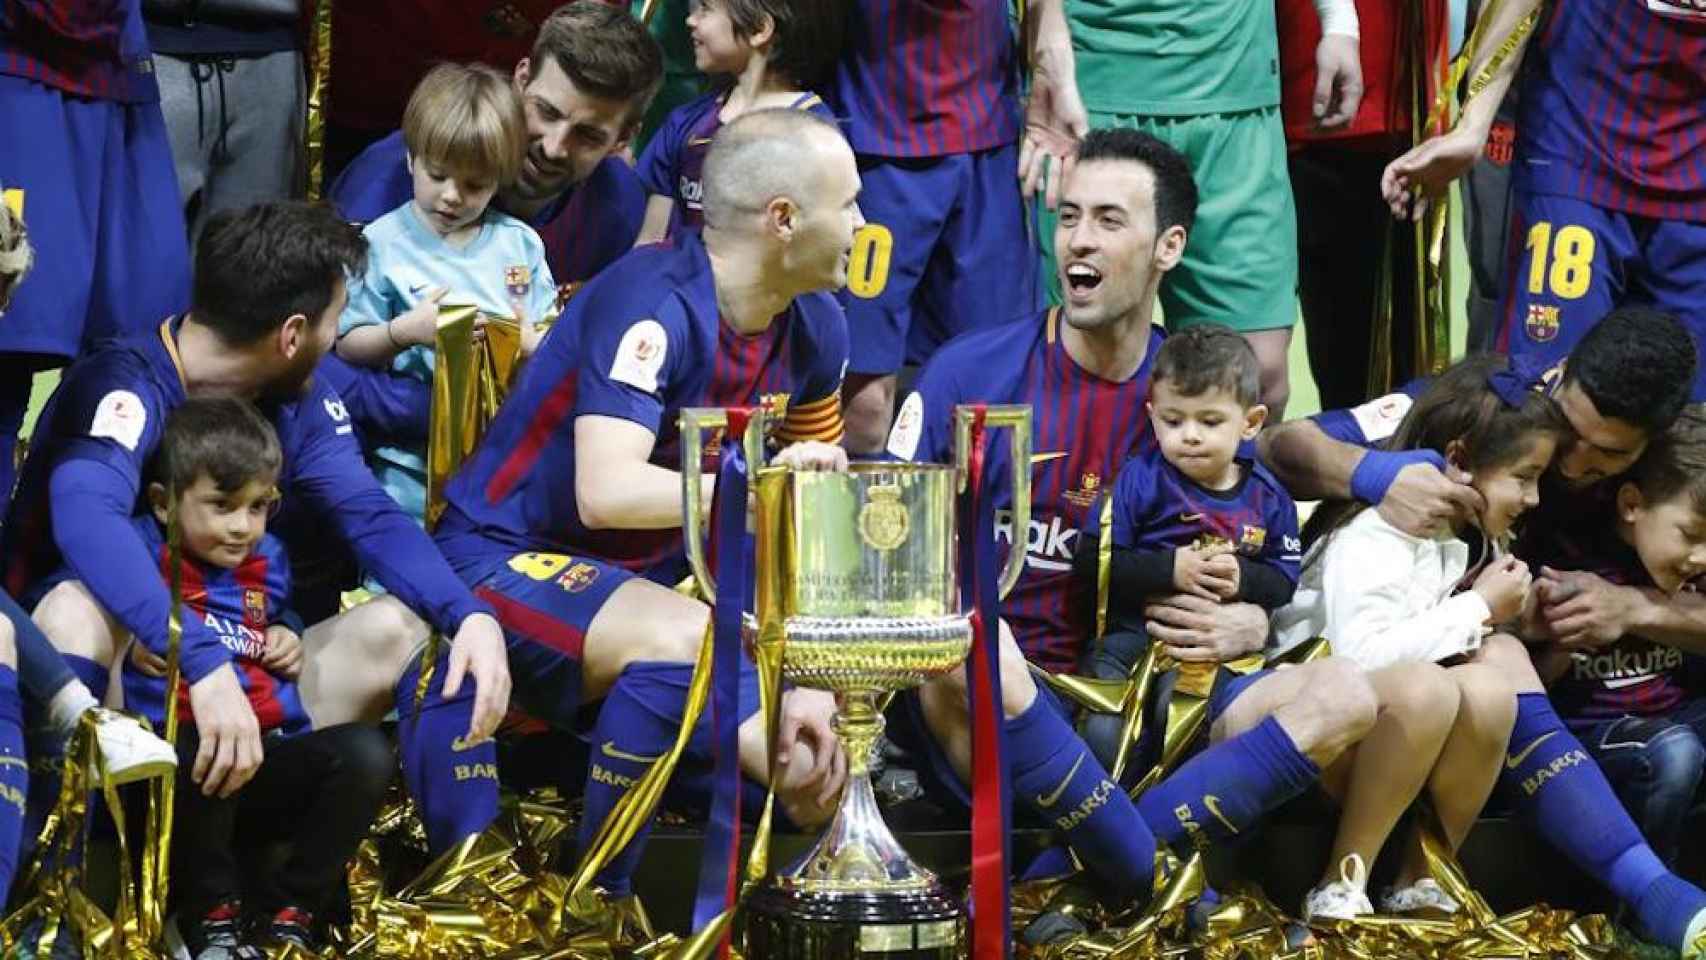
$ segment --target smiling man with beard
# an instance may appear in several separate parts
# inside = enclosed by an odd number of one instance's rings
[[[350,648],[380,640],[403,646],[427,629],[412,612],[454,641],[444,676],[441,716],[456,716],[453,736],[477,744],[489,737],[507,708],[509,679],[499,628],[490,608],[458,580],[422,530],[385,494],[362,459],[339,394],[313,376],[318,359],[331,346],[345,298],[344,275],[361,270],[366,242],[328,206],[276,202],[212,217],[198,247],[191,312],[166,319],[145,335],[111,342],[85,355],[66,374],[42,415],[3,534],[5,588],[33,613],[52,645],[20,631],[20,676],[32,706],[43,710],[46,726],[67,736],[106,689],[110,665],[131,635],[156,656],[166,653],[171,597],[159,574],[161,559],[148,549],[132,524],[144,475],[170,412],[189,397],[231,395],[255,400],[278,433],[283,457],[277,485],[293,520],[335,528],[392,594],[306,631],[304,647],[332,646],[360,659]],[[230,795],[251,777],[263,756],[256,717],[221,644],[190,643],[182,651],[183,674],[202,741],[193,772],[206,793]],[[304,677],[304,707],[319,726],[332,710]],[[127,755],[111,760],[159,759],[139,730]]]
[[[560,284],[588,280],[632,247],[643,219],[646,195],[636,174],[620,154],[629,145],[662,78],[662,54],[643,26],[624,10],[596,0],[580,0],[557,9],[541,26],[530,55],[514,65],[513,82],[524,103],[529,140],[518,180],[498,193],[495,206],[535,227],[544,241],[551,274]],[[400,130],[366,148],[342,173],[328,194],[346,216],[360,224],[371,221],[409,201],[413,189]]]

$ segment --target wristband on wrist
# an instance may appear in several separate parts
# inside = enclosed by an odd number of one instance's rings
[[[1443,472],[1445,465],[1444,458],[1434,450],[1414,450],[1396,451],[1368,450],[1353,470],[1350,483],[1351,493],[1359,500],[1372,505],[1378,505],[1384,498],[1391,485],[1404,468],[1416,463],[1428,463]]]

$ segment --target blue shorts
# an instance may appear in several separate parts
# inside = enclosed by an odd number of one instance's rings
[[[492,606],[505,633],[515,703],[531,716],[564,730],[576,729],[583,698],[581,666],[586,632],[599,611],[621,585],[634,577],[627,571],[599,560],[556,554],[523,552],[475,566],[457,565],[477,596]]]
[[[1648,218],[1603,208],[1577,198],[1529,193],[1519,187],[1514,193],[1507,270],[1496,349],[1514,356],[1538,356],[1549,367],[1563,361],[1590,328],[1617,306],[1634,303],[1651,305],[1681,319],[1700,348],[1706,345],[1706,224]],[[1706,400],[1706,356],[1703,352],[1693,395],[1695,401]]]
[[[68,360],[99,339],[152,331],[166,316],[188,309],[190,289],[188,238],[165,125],[159,103],[125,104],[71,97],[54,88],[6,74],[0,77],[0,183],[10,204],[21,209],[35,253],[35,266],[16,292],[0,326],[0,353],[35,354],[47,365]]]
[[[951,812],[969,815],[971,804],[970,790],[959,778],[948,757],[929,730],[917,689],[900,692],[893,700],[886,714],[888,736],[898,746],[906,750],[922,785],[932,799]],[[1272,670],[1264,669],[1242,675],[1221,671],[1209,699],[1208,725],[1212,725],[1233,702],[1256,682],[1270,674]],[[1040,684],[1036,687],[1038,704],[1056,712],[1070,724],[1073,719],[1070,710],[1049,687]],[[1146,733],[1146,740],[1154,732]]]
[[[852,332],[848,371],[881,376],[927,360],[937,347],[958,333],[1011,320],[1041,308],[1037,255],[1019,192],[1015,144],[980,152],[919,160],[859,157],[862,186],[858,202],[867,223],[856,236],[846,289],[839,294]]]

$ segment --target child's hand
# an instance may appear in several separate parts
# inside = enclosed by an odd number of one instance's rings
[[[1524,607],[1532,577],[1527,565],[1513,556],[1506,556],[1488,565],[1476,579],[1473,588],[1486,602],[1491,612],[1489,622],[1495,624],[1505,623],[1520,616]]]
[[[288,627],[281,624],[275,624],[267,628],[265,635],[266,643],[262,663],[268,670],[285,678],[295,680],[300,676],[304,655],[302,644],[297,634]]]
[[[1203,567],[1213,575],[1222,586],[1214,587],[1219,591],[1219,599],[1230,600],[1236,596],[1240,587],[1240,571],[1236,554],[1231,552],[1223,552],[1210,556]]]
[[[390,335],[395,343],[405,347],[418,345],[429,347],[435,346],[439,303],[447,293],[447,288],[439,287],[433,289],[414,306],[404,313],[390,321]]]
[[[1223,571],[1214,564],[1215,558],[1226,554],[1221,550],[1202,550],[1195,548],[1177,548],[1174,553],[1174,584],[1180,591],[1218,602],[1222,597],[1236,593],[1236,583],[1226,579]]]
[[[156,654],[140,642],[132,642],[130,649],[130,657],[132,666],[145,675],[157,678],[164,678],[167,671],[167,664],[165,659]]]

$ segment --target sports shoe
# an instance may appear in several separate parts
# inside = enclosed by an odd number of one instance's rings
[[[1706,910],[1700,910],[1690,921],[1684,935],[1684,940],[1680,950],[1681,960],[1706,960]]]
[[[1382,897],[1381,908],[1382,913],[1400,915],[1427,912],[1449,915],[1457,913],[1461,908],[1460,904],[1453,898],[1431,877],[1424,877],[1407,887],[1387,889]]]
[[[313,917],[308,911],[288,906],[278,910],[261,933],[263,942],[268,946],[294,945],[311,954],[315,952],[313,942]]]
[[[172,746],[151,732],[133,717],[100,708],[94,708],[95,731],[99,748],[106,761],[108,774],[114,783],[120,785],[137,781],[174,775],[177,765],[177,755]],[[91,777],[98,777],[98,767],[91,764]]]
[[[1367,878],[1366,866],[1360,855],[1352,853],[1344,857],[1340,864],[1340,879],[1311,890],[1306,896],[1303,906],[1303,918],[1307,924],[1322,919],[1353,920],[1374,913],[1373,907],[1365,891]]]
[[[201,919],[190,946],[195,960],[265,960],[265,954],[256,947],[244,942],[240,935],[241,905],[234,901],[228,901],[217,906]]]

